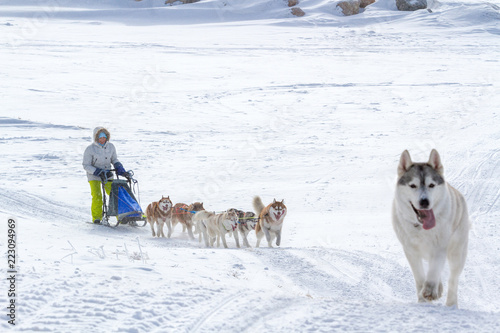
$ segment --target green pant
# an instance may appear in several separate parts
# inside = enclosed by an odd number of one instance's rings
[[[92,221],[101,220],[103,214],[102,207],[103,203],[101,185],[101,181],[95,180],[90,180],[89,183],[91,188],[92,202],[91,210],[92,214]],[[105,192],[109,195],[111,191],[112,181],[105,183]]]

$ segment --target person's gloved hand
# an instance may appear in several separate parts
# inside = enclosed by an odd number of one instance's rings
[[[126,172],[122,164],[123,163],[117,162],[115,163],[114,164],[114,165],[117,175],[121,176],[125,176],[124,175]]]
[[[96,168],[96,169],[93,174],[95,176],[101,177],[100,176],[102,172],[103,174],[103,170],[99,168]]]
[[[113,175],[112,171],[107,171],[103,170],[99,175],[99,178],[100,176],[102,182],[106,182],[112,179],[113,179]]]
[[[99,176],[100,177],[102,182],[106,182],[107,178],[106,180],[106,174],[104,171],[100,173]]]

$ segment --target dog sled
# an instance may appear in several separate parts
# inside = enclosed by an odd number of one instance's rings
[[[129,171],[129,176],[125,180],[119,178],[118,174],[116,179],[111,180],[112,184],[109,196],[109,206],[108,203],[105,187],[106,181],[102,181],[103,205],[103,215],[100,224],[111,227],[116,227],[120,224],[127,224],[138,227],[143,227],[147,224],[147,220],[132,190],[132,184],[139,186],[138,183],[133,177],[133,172]],[[111,217],[116,217],[116,221],[110,218]]]

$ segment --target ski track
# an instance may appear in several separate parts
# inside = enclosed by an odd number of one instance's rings
[[[194,325],[186,329],[186,332],[197,332],[202,331],[202,328],[215,316],[221,316],[221,314],[228,315],[228,313],[224,310],[230,306],[232,306],[236,309],[239,309],[241,305],[237,304],[233,305],[233,303],[237,303],[237,299],[244,297],[246,293],[240,292],[235,293],[228,296],[219,301],[214,304],[210,304],[210,307],[206,311],[194,324]]]

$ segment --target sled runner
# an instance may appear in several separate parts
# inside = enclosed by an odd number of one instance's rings
[[[108,207],[105,188],[105,181],[101,181],[103,196],[103,214],[101,224],[112,227],[116,227],[120,224],[129,224],[132,226],[137,226],[142,227],[146,225],[147,221],[142,210],[131,189],[131,184],[138,184],[137,180],[132,178],[133,173],[129,172],[130,174],[127,180],[117,179],[113,179],[109,199],[109,205]],[[112,216],[116,216],[116,222],[112,222],[110,218]]]

